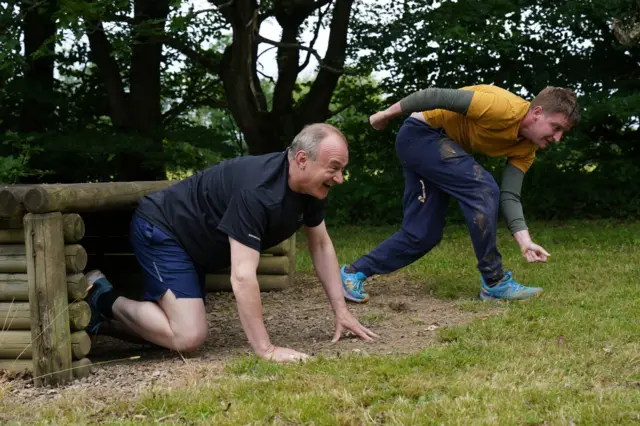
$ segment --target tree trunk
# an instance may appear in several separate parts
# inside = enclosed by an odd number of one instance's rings
[[[166,178],[162,161],[162,137],[160,129],[162,123],[161,108],[161,68],[164,27],[169,11],[169,0],[135,0],[134,5],[134,14],[133,37],[129,103],[130,109],[131,128],[144,142],[144,146],[132,152],[121,152],[119,161],[120,171],[119,180],[125,181],[148,180],[161,180]]]
[[[337,0],[334,7],[327,50],[324,60],[325,67],[321,68],[309,92],[305,97],[297,112],[296,127],[299,132],[305,124],[319,122],[323,122],[328,119],[330,115],[329,106],[333,93],[342,74],[346,53],[348,30],[353,0]]]
[[[127,152],[121,152],[118,157],[117,181],[152,181],[165,179],[161,128],[162,124],[161,107],[161,68],[164,27],[169,13],[169,0],[136,0],[134,4],[134,16],[132,28],[131,68],[129,94],[126,94],[121,70],[113,56],[112,47],[105,33],[101,22],[88,20],[86,26],[91,48],[91,58],[99,67],[108,95],[112,122],[119,131],[134,135],[136,146]]]
[[[53,15],[59,8],[58,2],[54,0],[47,1],[23,0],[21,4],[21,12],[25,18],[23,22],[25,63],[23,92],[24,94],[20,120],[20,130],[24,132],[44,132],[52,121],[52,115],[54,108],[54,41],[56,33],[56,26]]]

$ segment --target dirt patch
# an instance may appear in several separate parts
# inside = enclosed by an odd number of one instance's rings
[[[366,288],[372,299],[365,305],[349,304],[350,311],[365,325],[381,336],[375,343],[366,343],[351,335],[344,336],[336,345],[331,343],[334,331],[332,312],[322,286],[314,275],[302,275],[297,278],[295,287],[281,291],[262,294],[263,316],[272,342],[314,355],[338,356],[342,353],[371,354],[393,354],[416,352],[435,342],[438,328],[470,321],[476,314],[462,310],[453,302],[439,300],[431,296],[423,285],[407,280],[401,273],[386,276],[372,277],[367,282]],[[96,365],[92,374],[65,387],[53,389],[34,388],[26,377],[10,378],[0,376],[0,388],[9,381],[5,399],[9,402],[43,403],[51,399],[66,398],[76,393],[97,395],[101,405],[112,399],[131,399],[156,385],[173,386],[191,381],[188,376],[202,368],[210,372],[220,369],[234,356],[252,353],[240,324],[232,292],[209,294],[207,307],[210,329],[209,337],[202,347],[183,358],[176,352],[144,345],[137,345],[102,336],[93,346],[89,357]]]

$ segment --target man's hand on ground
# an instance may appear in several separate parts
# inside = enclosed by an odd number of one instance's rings
[[[368,341],[373,341],[374,338],[379,336],[360,324],[360,323],[346,308],[337,312],[335,318],[334,322],[336,330],[332,342],[335,343],[339,340],[344,330],[345,331],[349,331],[355,334],[363,340]]]
[[[310,358],[307,354],[293,350],[294,349],[285,348],[273,345],[268,349],[261,357],[267,360],[281,362],[304,361]]]
[[[541,246],[532,242],[527,245],[521,247],[521,252],[524,258],[530,263],[542,262],[546,262],[550,254]]]

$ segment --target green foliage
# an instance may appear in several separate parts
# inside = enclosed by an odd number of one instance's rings
[[[402,211],[401,201],[403,188],[402,169],[395,157],[395,128],[386,129],[379,133],[368,124],[369,115],[382,106],[381,91],[371,79],[359,78],[342,78],[335,93],[333,102],[336,108],[342,105],[352,105],[328,121],[343,132],[349,142],[349,163],[346,169],[344,184],[333,187],[328,202],[328,219],[336,223],[392,223],[397,221]]]
[[[27,177],[40,176],[47,174],[45,171],[33,168],[30,161],[32,157],[43,151],[38,147],[33,146],[31,136],[10,132],[6,132],[0,140],[0,184],[14,184]]]
[[[640,50],[621,47],[610,33],[611,18],[625,16],[638,5],[632,0],[584,2],[580,1],[544,2],[535,6],[524,5],[516,0],[460,0],[437,3],[401,2],[362,4],[353,29],[353,43],[362,49],[360,66],[384,72],[386,76],[375,90],[376,102],[370,102],[356,114],[342,114],[341,128],[347,129],[351,141],[349,178],[345,184],[333,190],[329,207],[336,223],[400,223],[402,196],[402,172],[397,162],[393,145],[394,136],[403,119],[397,118],[385,132],[374,132],[367,124],[367,116],[413,92],[428,87],[459,87],[475,84],[496,84],[530,99],[546,85],[569,87],[577,91],[582,108],[582,121],[561,143],[538,153],[536,161],[526,176],[522,195],[526,218],[606,217],[637,217],[640,211],[639,162]],[[478,161],[500,182],[504,161],[477,156]],[[450,220],[461,221],[462,216],[453,201],[450,210]],[[355,89],[346,87],[352,98],[362,96]],[[383,93],[389,95],[385,101],[380,100]]]
[[[347,75],[340,80],[330,108],[336,114],[329,120],[345,133],[350,143],[350,160],[344,184],[334,188],[328,201],[328,219],[335,223],[398,224],[402,216],[403,174],[395,153],[395,136],[403,118],[396,119],[383,132],[372,130],[367,117],[414,91],[430,86],[453,87],[482,83],[497,84],[529,99],[547,85],[567,86],[579,92],[584,119],[561,143],[540,153],[524,181],[523,200],[527,219],[579,217],[637,217],[640,211],[639,127],[640,95],[640,46],[623,47],[610,32],[613,19],[630,19],[638,14],[637,0],[569,0],[529,3],[518,0],[447,0],[440,2],[374,2],[359,0],[354,4],[347,51]],[[53,181],[90,181],[118,179],[131,156],[142,156],[141,167],[162,169],[171,177],[182,177],[226,158],[247,154],[247,143],[230,115],[220,76],[201,63],[222,61],[224,49],[231,44],[229,24],[221,10],[198,13],[173,0],[165,29],[174,46],[165,45],[160,71],[162,119],[149,134],[139,134],[130,125],[119,129],[111,122],[112,106],[104,76],[95,64],[85,35],[97,28],[94,21],[102,22],[128,103],[131,99],[130,76],[136,36],[148,31],[150,22],[132,23],[133,1],[63,1],[54,14],[57,30],[55,40],[47,40],[35,55],[54,55],[56,70],[54,93],[41,96],[41,101],[55,106],[44,134],[20,134],[23,100],[31,88],[24,78],[25,60],[21,53],[22,13],[18,7],[0,7],[0,113],[0,179],[4,182]],[[504,160],[478,157],[478,161],[500,181]],[[292,95],[296,107],[308,92],[311,81],[299,81]],[[331,16],[329,5],[301,26],[311,32],[318,15],[328,26]],[[261,81],[268,109],[272,108],[274,82]],[[183,56],[180,46],[198,46],[200,55]],[[463,220],[456,203],[452,199],[449,220]],[[259,2],[263,13],[286,2]],[[279,119],[285,129],[294,127],[286,111]],[[308,52],[300,52],[302,62]]]

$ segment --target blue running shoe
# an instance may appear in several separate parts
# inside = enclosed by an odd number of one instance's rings
[[[89,283],[89,291],[87,296],[85,299],[89,305],[91,310],[91,318],[89,323],[85,330],[94,341],[98,338],[97,337],[101,323],[108,319],[98,311],[97,304],[98,297],[102,294],[111,290],[112,290],[112,286],[103,273],[98,270],[94,270],[87,273],[87,279]]]
[[[510,271],[507,270],[503,278],[499,283],[492,287],[487,286],[483,278],[481,278],[482,284],[480,295],[481,300],[495,300],[499,299],[512,300],[525,300],[539,295],[543,292],[543,288],[523,286],[514,280]]]
[[[366,280],[366,276],[362,272],[350,273],[344,272],[347,265],[343,265],[340,271],[344,296],[347,300],[358,303],[366,303],[369,299],[369,295],[364,290],[364,281]]]

